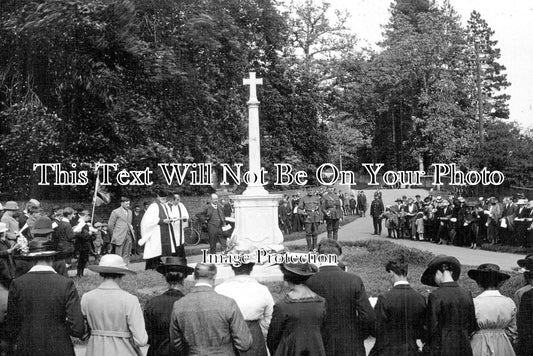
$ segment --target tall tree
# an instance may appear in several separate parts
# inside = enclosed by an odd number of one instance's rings
[[[493,38],[495,32],[491,29],[486,21],[481,16],[479,12],[473,11],[470,16],[467,26],[468,42],[470,49],[471,56],[470,65],[472,69],[472,83],[476,82],[475,76],[479,74],[481,78],[482,92],[482,101],[483,115],[490,118],[500,118],[505,119],[509,118],[509,113],[508,102],[511,96],[505,93],[505,89],[511,85],[507,80],[506,69],[499,61],[501,57],[501,52],[497,45],[498,41]],[[477,74],[476,57],[481,63],[480,68],[480,72]],[[477,90],[473,84],[472,92],[475,93]]]
[[[464,79],[468,69],[465,65],[467,59],[464,47],[466,38],[457,15],[449,3],[439,6],[427,1],[400,0],[391,6],[391,18],[385,28],[384,39],[382,43],[383,51],[373,59],[372,63],[375,68],[377,84],[376,88],[386,109],[377,116],[374,144],[381,153],[381,160],[388,162],[398,169],[412,169],[420,166],[427,167],[433,162],[446,161],[463,162],[472,143],[473,125],[473,114],[467,84]]]

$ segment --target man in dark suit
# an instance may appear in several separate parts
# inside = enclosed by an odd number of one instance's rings
[[[213,289],[216,273],[216,266],[212,264],[197,263],[194,271],[195,287],[185,296],[174,303],[170,323],[170,340],[178,355],[185,354],[188,347],[188,355],[221,355],[232,356],[236,355],[235,351],[246,351],[252,346],[252,336],[240,310],[233,299],[216,293]]]
[[[5,330],[9,340],[16,343],[16,350],[15,355],[40,355],[44,356],[69,355],[74,356],[75,354],[70,336],[81,337],[85,334],[85,328],[80,306],[79,296],[73,281],[56,273],[52,267],[52,263],[57,252],[55,243],[47,238],[38,237],[28,243],[30,258],[37,263],[25,274],[13,280],[10,287],[9,294],[6,326]]]
[[[387,263],[385,268],[393,284],[393,288],[387,292],[379,296],[375,309],[376,319],[376,342],[370,353],[370,356],[383,356],[387,355],[408,356],[418,355],[419,350],[416,341],[418,339],[423,339],[426,303],[423,296],[411,288],[407,280],[408,266],[406,262],[400,260],[392,260]]]
[[[368,299],[363,282],[359,276],[344,271],[335,263],[321,264],[319,272],[310,277],[306,283],[309,288],[326,299],[327,310],[323,338],[324,345],[327,356],[366,356],[364,341],[370,334],[374,334],[373,330],[375,321],[374,311]],[[321,241],[318,247],[318,254],[333,254],[340,256],[342,252],[341,246],[335,241],[330,239],[326,239]]]
[[[226,241],[222,229],[223,226],[226,225],[225,220],[225,216],[222,205],[218,203],[218,194],[211,194],[211,200],[201,212],[197,216],[201,221],[207,223],[207,229],[209,237],[210,250],[210,254],[216,254],[216,249],[217,241],[219,242],[223,250],[225,250],[227,246]]]
[[[341,207],[341,202],[339,196],[335,192],[333,187],[328,187],[326,194],[324,194],[321,200],[321,206],[323,215],[326,222],[327,238],[330,239],[337,240],[338,236],[339,222],[343,215]]]
[[[108,228],[112,238],[111,243],[114,249],[114,253],[122,257],[126,264],[129,264],[129,262],[132,246],[134,233],[132,223],[132,213],[130,209],[130,199],[126,197],[121,197],[121,206],[113,211],[110,216],[108,224]]]
[[[135,205],[133,210],[132,219],[132,224],[135,236],[134,235],[134,240],[135,240],[132,245],[132,254],[140,254],[140,247],[137,241],[141,239],[140,226],[144,213],[139,205]]]

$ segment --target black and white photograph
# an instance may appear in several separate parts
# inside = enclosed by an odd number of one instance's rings
[[[533,347],[533,72],[533,3],[526,0],[265,0],[0,0],[0,356],[529,356]]]

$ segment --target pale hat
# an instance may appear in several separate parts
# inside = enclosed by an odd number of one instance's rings
[[[18,211],[19,209],[19,208],[18,204],[14,201],[7,201],[4,206],[4,210],[11,210]]]
[[[28,206],[31,206],[40,207],[41,205],[39,201],[35,199],[30,199],[28,202]]]
[[[129,269],[124,261],[121,256],[114,254],[105,254],[101,259],[98,266],[94,265],[88,266],[89,270],[99,273],[104,273],[125,274],[136,274],[136,272]]]

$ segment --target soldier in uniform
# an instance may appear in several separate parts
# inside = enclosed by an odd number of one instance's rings
[[[343,215],[342,213],[340,199],[336,193],[334,187],[328,187],[326,193],[322,196],[321,205],[321,209],[326,223],[327,233],[327,238],[332,239],[336,241],[338,237],[339,222]]]
[[[301,198],[298,207],[298,211],[304,218],[304,223],[306,234],[306,238],[308,250],[311,251],[316,249],[317,243],[318,225],[321,220],[320,203],[320,198],[314,194],[312,188],[308,186],[307,191],[307,195]]]

